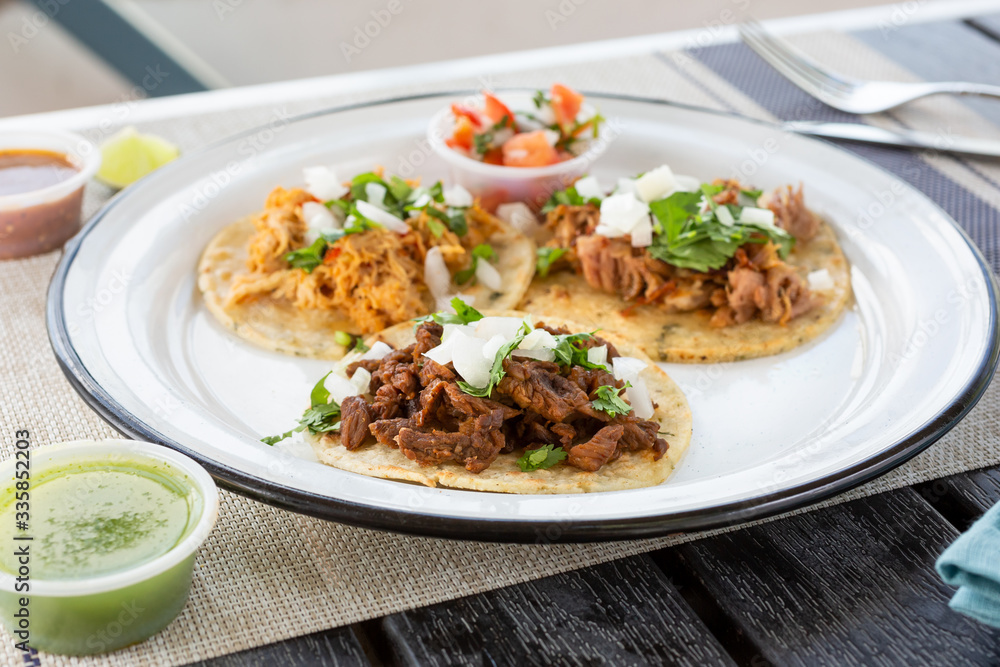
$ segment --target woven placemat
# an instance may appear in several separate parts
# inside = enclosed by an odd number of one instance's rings
[[[106,656],[80,658],[40,655],[44,665],[171,665],[226,654],[292,637],[509,585],[701,537],[708,534],[594,545],[496,545],[409,537],[343,526],[287,512],[223,491],[219,523],[198,557],[190,600],[178,619],[160,634],[143,643]],[[277,113],[288,115],[346,103],[438,89],[483,86],[547,86],[555,79],[583,89],[654,96],[766,118],[790,117],[789,109],[821,110],[763,69],[746,72],[753,58],[739,47],[728,45],[688,54],[658,54],[525,72],[372,94],[257,107],[148,124],[139,129],[164,135],[188,150],[267,121]],[[48,345],[44,322],[45,291],[58,254],[0,263],[0,430],[3,456],[12,454],[15,430],[29,429],[34,446],[71,439],[113,437],[118,435],[80,400],[62,375]],[[963,223],[995,263],[1000,174],[996,168],[940,156],[910,156],[898,165],[877,149],[862,149],[867,157],[922,188]],[[1000,463],[1000,395],[993,385],[976,409],[938,444],[905,465],[871,483],[811,509],[955,473]],[[802,47],[859,75],[906,79],[914,76],[851,37],[823,33],[799,41]],[[954,131],[990,137],[998,130],[953,100],[938,100],[908,108],[904,121],[932,127],[944,113]],[[10,638],[0,637],[0,655],[6,664],[22,664]],[[86,207],[91,214],[111,193],[95,185],[88,192]],[[116,128],[105,131],[91,129],[84,132],[97,141]],[[883,118],[873,122],[892,123],[901,119]],[[114,115],[115,126],[129,121]]]

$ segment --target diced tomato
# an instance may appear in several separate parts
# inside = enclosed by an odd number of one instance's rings
[[[503,152],[501,147],[495,147],[488,150],[483,156],[483,162],[490,164],[501,165],[503,164]]]
[[[485,99],[485,113],[492,123],[496,124],[500,122],[506,117],[509,121],[503,126],[516,129],[515,117],[512,111],[501,101],[493,95],[486,91],[482,91]]]
[[[455,103],[451,105],[452,112],[457,121],[461,120],[461,118],[467,118],[475,128],[481,128],[483,123],[481,119],[479,113],[474,110]]]
[[[502,146],[503,164],[507,166],[528,167],[546,166],[559,162],[559,155],[555,148],[549,143],[544,130],[538,130],[532,132],[517,134],[506,141]]]
[[[582,95],[563,85],[557,83],[552,86],[550,93],[552,108],[557,122],[564,131],[569,131],[572,127],[576,117],[580,110],[584,98]]]
[[[446,139],[446,144],[453,149],[472,150],[474,143],[475,130],[471,121],[465,116],[458,116],[456,122],[452,137]]]
[[[325,254],[323,258],[323,264],[333,264],[342,252],[342,248],[337,244],[328,247]]]

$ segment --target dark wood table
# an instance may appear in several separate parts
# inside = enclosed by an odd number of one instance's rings
[[[828,664],[899,665],[1000,665],[1000,632],[951,611],[946,605],[953,592],[932,569],[938,554],[990,506],[1000,500],[1000,468],[962,474],[726,533],[686,544],[349,626],[333,629],[199,663],[211,667],[246,665],[541,665],[558,664],[805,665]],[[1000,17],[950,22],[931,32],[926,25],[913,28],[926,42],[914,47],[912,57],[944,78],[991,79],[1000,57],[1000,33]],[[970,36],[957,55],[956,32]],[[994,105],[989,115],[1000,117]]]

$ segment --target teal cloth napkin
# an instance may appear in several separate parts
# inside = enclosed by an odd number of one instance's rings
[[[936,563],[936,568],[946,583],[960,587],[948,605],[953,609],[994,627],[1000,627],[1000,503],[991,509],[944,551]]]

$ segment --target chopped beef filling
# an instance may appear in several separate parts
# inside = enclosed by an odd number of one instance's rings
[[[545,225],[553,235],[547,246],[566,249],[566,253],[552,265],[552,270],[571,269],[584,277],[589,285],[602,291],[616,294],[635,305],[655,304],[667,312],[690,312],[705,309],[711,314],[711,326],[724,327],[743,323],[755,318],[766,322],[783,324],[815,308],[821,301],[809,290],[807,282],[793,267],[781,260],[773,243],[746,243],[723,268],[706,273],[673,266],[649,254],[646,249],[632,247],[630,238],[610,238],[593,234],[601,218],[598,207],[589,204],[581,206],[561,205],[549,212]],[[780,189],[762,198],[761,203],[775,212],[775,224],[796,238],[798,243],[809,242],[819,231],[820,219],[805,206],[801,187]],[[718,204],[737,204],[740,190],[738,181],[725,181],[726,188],[713,197]]]
[[[416,342],[405,348],[391,351],[381,360],[358,360],[347,367],[348,377],[361,367],[371,373],[371,402],[360,396],[348,397],[341,405],[341,443],[350,450],[371,442],[398,448],[410,459],[429,466],[452,460],[475,474],[487,469],[500,454],[551,445],[565,448],[568,455],[565,463],[586,471],[596,471],[625,452],[651,450],[657,460],[667,451],[668,443],[658,436],[659,423],[636,418],[632,413],[612,417],[592,405],[597,387],[606,385],[621,388],[625,385],[606,370],[561,365],[523,357],[510,357],[503,362],[506,374],[489,397],[475,397],[462,391],[456,381],[460,379],[451,364],[441,365],[422,355],[440,343],[443,327],[433,322],[423,322],[416,329]],[[580,344],[587,347],[607,345],[609,360],[620,355],[611,344],[595,336]],[[568,330],[537,325],[555,335],[566,334]]]

